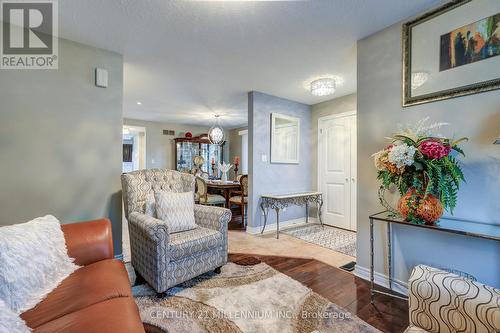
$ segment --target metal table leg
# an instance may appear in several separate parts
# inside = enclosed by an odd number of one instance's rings
[[[392,255],[391,236],[391,224],[389,223],[387,223],[387,232],[388,252],[387,256],[388,260],[388,266],[389,284],[389,288],[392,292]]]
[[[324,228],[324,227],[322,219],[322,211],[323,201],[321,197],[320,197],[318,201],[318,208],[317,206],[318,213],[317,211],[318,218],[320,222],[322,228]]]
[[[262,212],[263,210],[264,218],[264,223],[263,227],[261,231],[261,235],[264,231],[266,226],[267,220],[267,213],[268,213],[266,208],[265,208],[263,203],[260,204],[260,205]]]
[[[373,223],[373,219],[370,218],[370,300],[373,305],[374,302],[374,246]]]
[[[309,208],[309,204],[307,201],[305,205],[306,209],[306,223],[308,223],[309,215],[308,217]]]
[[[388,271],[389,287],[390,291],[386,292],[381,290],[375,289],[374,280],[374,236],[373,227],[374,223],[372,218],[370,218],[370,279],[371,299],[371,303],[374,304],[374,297],[375,293],[381,294],[393,297],[404,300],[408,299],[407,297],[398,295],[392,292],[392,286],[392,246],[391,231],[391,227],[390,223],[387,224],[388,252],[387,256],[388,262]]]
[[[279,239],[279,214],[280,210],[279,208],[275,208],[276,213],[276,217],[277,231],[276,238]]]

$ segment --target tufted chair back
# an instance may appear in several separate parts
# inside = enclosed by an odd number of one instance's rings
[[[128,220],[129,213],[136,212],[144,213],[146,198],[148,194],[161,191],[182,192],[194,192],[195,186],[195,177],[192,175],[172,170],[164,169],[146,169],[123,174],[121,177],[125,215]]]

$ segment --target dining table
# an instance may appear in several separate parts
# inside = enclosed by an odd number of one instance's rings
[[[226,208],[230,208],[230,202],[229,204],[231,190],[232,191],[236,190],[240,190],[240,185],[239,181],[229,181],[223,182],[219,180],[209,180],[208,179],[207,184],[208,189],[217,190],[221,191],[226,201]]]

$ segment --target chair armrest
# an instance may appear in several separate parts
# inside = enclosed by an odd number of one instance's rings
[[[500,320],[495,320],[495,312],[500,315],[500,290],[439,269],[423,265],[418,265],[413,270],[409,280],[409,323],[430,332],[442,332],[449,331],[450,327],[454,327],[458,324],[467,331],[482,332],[500,332]],[[454,318],[461,318],[456,322]]]
[[[128,220],[132,227],[129,231],[132,238],[132,233],[136,233],[146,238],[150,241],[155,243],[160,242],[164,243],[168,243],[169,237],[169,232],[167,223],[154,217],[136,212],[132,212],[129,216]]]
[[[170,259],[168,251],[169,247],[169,232],[167,223],[163,221],[144,214],[133,212],[128,217],[130,242],[131,248],[131,257],[132,265],[153,288],[158,291],[165,291],[167,280],[166,276]]]
[[[195,219],[196,224],[210,229],[216,230],[224,234],[228,233],[227,232],[227,226],[231,219],[232,215],[231,211],[229,209],[218,207],[213,206],[195,205],[194,211]]]
[[[83,266],[105,259],[113,259],[113,251],[112,230],[110,221],[107,219],[100,219],[98,220],[60,225],[65,237],[68,254],[70,257],[75,259],[75,264]]]

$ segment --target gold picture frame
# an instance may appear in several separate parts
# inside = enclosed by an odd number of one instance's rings
[[[423,94],[416,96],[412,96],[412,70],[411,66],[412,46],[412,30],[417,26],[466,4],[473,0],[453,0],[439,7],[403,24],[402,29],[402,43],[403,47],[402,54],[403,63],[402,94],[402,106],[405,107],[444,100],[457,97],[500,89],[500,77],[479,82],[469,84],[449,89],[441,90]],[[470,22],[464,22],[465,25]]]

